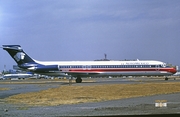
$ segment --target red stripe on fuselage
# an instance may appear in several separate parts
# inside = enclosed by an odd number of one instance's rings
[[[176,69],[174,68],[135,68],[137,69],[130,68],[116,69],[107,68],[105,69],[99,69],[95,68],[94,70],[94,68],[88,69],[84,69],[86,70],[79,68],[75,68],[77,69],[69,69],[67,70],[66,68],[67,71],[72,72],[78,72],[76,73],[81,72],[129,72],[136,71],[134,72],[143,71],[163,71],[167,72],[176,73]],[[62,70],[63,72],[63,69]]]

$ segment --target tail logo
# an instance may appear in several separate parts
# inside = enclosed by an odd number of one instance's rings
[[[14,56],[15,60],[19,62],[19,61],[24,59],[25,58],[25,54],[23,52],[19,52],[15,55]]]

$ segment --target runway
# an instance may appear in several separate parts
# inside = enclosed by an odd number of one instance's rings
[[[180,93],[167,94],[150,96],[145,96],[133,98],[124,99],[99,102],[88,103],[72,104],[67,105],[49,106],[32,106],[8,103],[2,99],[4,99],[10,96],[22,93],[30,92],[34,92],[51,88],[54,88],[65,85],[69,85],[68,82],[60,81],[55,83],[54,80],[45,80],[39,79],[37,80],[30,80],[8,81],[10,80],[4,81],[0,81],[0,88],[9,88],[9,90],[0,90],[0,116],[36,116],[34,117],[45,116],[51,117],[58,116],[93,116],[116,115],[129,115],[164,114],[180,114],[180,103],[179,96],[180,98]],[[177,80],[171,79],[168,81],[164,81],[164,79],[156,78],[145,78],[139,77],[141,78],[135,77],[137,78],[104,78],[84,79],[83,83],[72,83],[72,85],[77,86],[88,86],[110,84],[134,84],[152,82],[180,82],[179,78],[175,79]],[[155,107],[156,100],[166,100],[167,106],[165,107]]]

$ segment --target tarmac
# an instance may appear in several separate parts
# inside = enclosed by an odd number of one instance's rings
[[[55,82],[37,83],[42,81],[42,82],[46,81],[45,79],[37,79],[32,80],[24,80],[14,81],[6,80],[0,81],[0,88],[9,88],[9,90],[0,91],[0,117],[10,117],[14,116],[21,117],[27,116],[25,117],[37,117],[44,116],[48,117],[63,116],[100,116],[135,115],[152,115],[157,114],[155,115],[168,114],[180,114],[180,93],[168,94],[149,96],[147,96],[132,98],[117,100],[105,101],[103,102],[85,103],[67,105],[51,106],[32,106],[8,103],[5,101],[3,99],[13,95],[29,92],[34,92],[47,89],[52,88],[58,87],[62,85],[69,85],[68,82]],[[180,79],[171,79],[168,81],[164,81],[164,79],[160,79],[136,77],[137,78],[94,78],[92,82],[86,82],[86,80],[81,83],[72,83],[72,85],[79,85],[84,86],[82,85],[116,84],[134,84],[146,82],[180,82]],[[36,83],[29,83],[30,81],[33,82],[35,81]],[[47,80],[52,82],[54,80]]]

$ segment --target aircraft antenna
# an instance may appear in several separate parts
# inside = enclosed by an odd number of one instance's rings
[[[105,57],[105,61],[107,57],[107,56],[106,52],[104,55]]]

